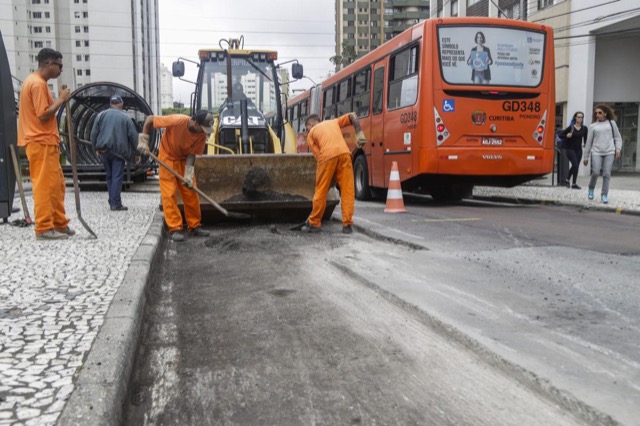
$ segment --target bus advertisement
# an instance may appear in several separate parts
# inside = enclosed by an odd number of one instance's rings
[[[298,151],[305,151],[304,118],[316,112],[324,119],[332,119],[352,111],[357,113],[368,142],[362,149],[355,149],[353,128],[346,128],[343,135],[352,148],[357,199],[364,200],[381,196],[388,187],[392,163],[397,161],[403,191],[430,194],[435,200],[458,200],[471,194],[474,185],[512,187],[552,172],[554,156],[555,82],[553,29],[548,26],[524,21],[479,17],[429,19],[417,24],[312,88],[288,101],[287,115],[290,122],[298,124]]]

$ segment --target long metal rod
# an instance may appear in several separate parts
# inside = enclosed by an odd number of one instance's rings
[[[14,169],[15,174],[18,186],[18,188],[24,214],[24,219],[27,225],[31,225],[33,222],[30,216],[23,187],[22,181],[22,177],[19,165],[18,157],[16,152],[16,148],[13,144],[9,144],[11,152]]]
[[[230,218],[245,219],[250,219],[252,215],[244,214],[245,213],[230,212],[223,207],[218,203],[194,185],[189,187],[195,191],[202,197],[218,210],[225,216]],[[186,179],[177,172],[167,164],[161,160],[155,155],[151,153],[148,155],[168,171],[185,184],[189,183]]]
[[[77,142],[75,141],[72,122],[71,111],[69,101],[65,103],[68,136],[69,145],[71,154],[71,162],[73,179],[73,183],[77,216],[83,226],[93,237],[97,239],[97,236],[91,228],[87,224],[82,217],[80,203],[79,184],[77,166]]]

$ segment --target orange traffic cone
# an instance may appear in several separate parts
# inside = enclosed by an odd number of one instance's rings
[[[384,212],[391,213],[395,213],[406,212],[403,201],[403,197],[401,187],[397,162],[392,162],[392,167],[390,175],[386,206]]]

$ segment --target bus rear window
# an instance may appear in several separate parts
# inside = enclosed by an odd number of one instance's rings
[[[448,25],[438,27],[438,50],[442,77],[445,82],[452,85],[471,85],[478,84],[519,87],[536,87],[541,83],[545,49],[545,33],[523,29],[485,26],[454,26]]]

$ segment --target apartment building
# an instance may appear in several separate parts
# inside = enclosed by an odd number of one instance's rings
[[[336,55],[340,56],[350,50],[356,57],[360,57],[384,43],[419,21],[429,17],[430,0],[336,0]]]
[[[40,49],[47,47],[60,51],[63,55],[64,71],[58,79],[48,81],[55,97],[60,86],[65,84],[74,90],[86,84],[101,81],[118,83],[133,90],[145,99],[155,113],[161,113],[158,8],[158,0],[141,0],[133,2],[126,0],[5,0],[0,3],[0,25],[12,73],[20,82],[37,68],[36,56]]]

